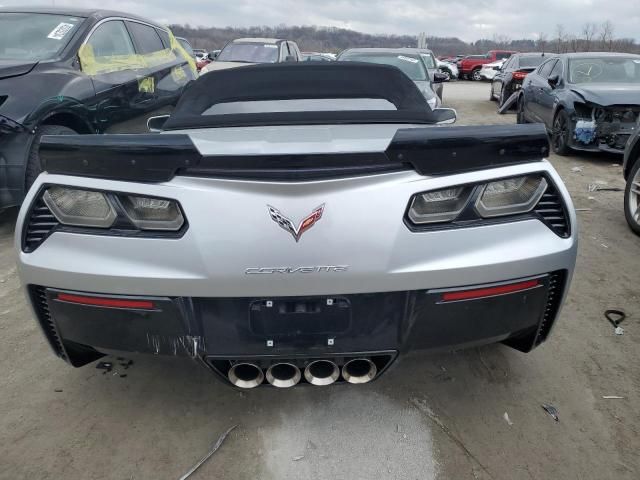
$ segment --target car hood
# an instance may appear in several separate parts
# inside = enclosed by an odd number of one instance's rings
[[[0,60],[0,79],[5,78],[14,77],[24,75],[28,73],[36,66],[38,62],[29,61],[9,60]]]
[[[570,90],[578,95],[588,102],[603,106],[618,105],[640,104],[640,84],[591,84],[577,86],[579,85],[570,86]]]
[[[212,71],[221,70],[240,67],[245,66],[254,65],[254,63],[242,62],[231,62],[217,61],[213,61],[205,66],[202,70],[203,73],[211,72]]]

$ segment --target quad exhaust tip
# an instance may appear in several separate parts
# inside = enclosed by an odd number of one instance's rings
[[[338,366],[333,362],[329,360],[315,360],[307,365],[304,371],[305,378],[310,384],[318,386],[324,386],[332,384],[339,378],[340,370]]]
[[[272,385],[279,388],[287,388],[295,385],[301,380],[301,373],[298,367],[290,363],[283,363],[275,363],[269,367],[266,373],[266,380]]]
[[[377,367],[372,361],[366,358],[356,358],[346,362],[342,368],[342,375],[345,381],[354,384],[363,384],[372,380],[377,375]]]
[[[228,379],[234,386],[245,389],[250,389],[259,386],[264,380],[264,375],[261,368],[252,363],[235,363],[230,369],[228,373]]]

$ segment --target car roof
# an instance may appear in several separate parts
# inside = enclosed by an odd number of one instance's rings
[[[595,56],[602,57],[635,57],[640,58],[640,55],[636,54],[627,53],[609,52],[601,52],[596,51],[592,52],[585,52],[567,53],[556,55],[554,56],[565,58],[590,58]]]
[[[352,48],[344,50],[343,53],[389,53],[393,54],[398,53],[413,54],[418,55],[421,53],[426,53],[425,49],[403,47],[401,48]]]
[[[97,21],[105,18],[114,17],[120,17],[137,20],[162,28],[167,28],[146,18],[131,14],[119,11],[104,10],[98,9],[69,8],[61,7],[14,7],[8,6],[6,7],[0,7],[0,13],[23,13],[50,14],[70,16],[87,18],[91,18]]]
[[[236,39],[231,42],[236,43],[257,43],[274,44],[285,41],[283,39],[271,38],[263,38],[257,37],[255,38],[242,38]]]
[[[533,56],[531,57],[540,56],[547,56],[552,57],[557,55],[552,53],[546,52],[522,52],[512,55],[518,57],[529,56]]]

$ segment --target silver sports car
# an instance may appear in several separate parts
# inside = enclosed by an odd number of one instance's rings
[[[549,146],[543,126],[530,125],[460,127],[437,125],[453,121],[453,111],[429,108],[423,95],[409,78],[393,67],[369,63],[310,63],[252,66],[207,74],[190,85],[170,118],[151,120],[163,132],[137,135],[79,135],[44,137],[41,147],[44,170],[29,192],[19,215],[16,238],[20,276],[36,317],[55,354],[77,367],[109,354],[131,352],[192,357],[235,386],[246,389],[266,384],[285,388],[298,384],[364,383],[374,379],[410,350],[456,348],[500,341],[525,353],[545,340],[556,321],[574,269],[577,245],[575,212],[564,184],[546,157]]]

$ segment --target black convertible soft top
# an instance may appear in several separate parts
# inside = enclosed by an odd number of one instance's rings
[[[185,91],[171,116],[164,125],[164,130],[175,130],[189,128],[274,125],[357,123],[393,123],[434,124],[439,121],[440,114],[431,110],[424,97],[413,82],[403,72],[392,66],[352,62],[339,62],[323,63],[305,62],[301,63],[254,65],[216,71],[205,74],[191,84]],[[226,103],[274,100],[323,99],[357,99],[383,99],[394,105],[396,109],[382,110],[314,111],[214,114],[203,114],[214,105]]]

